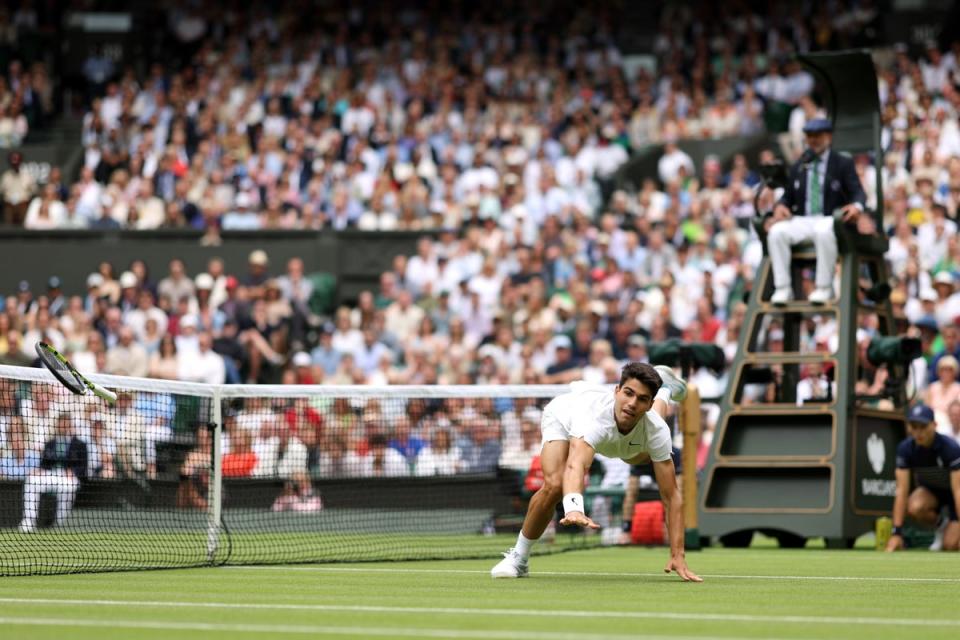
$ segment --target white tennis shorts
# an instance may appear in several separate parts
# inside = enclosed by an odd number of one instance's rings
[[[556,415],[548,407],[544,409],[541,418],[541,423],[542,445],[550,441],[563,440],[570,440],[571,434]]]

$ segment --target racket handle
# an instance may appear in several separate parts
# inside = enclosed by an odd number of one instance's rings
[[[116,402],[117,398],[117,394],[112,391],[101,386],[91,381],[88,381],[91,390],[94,394],[112,404]]]

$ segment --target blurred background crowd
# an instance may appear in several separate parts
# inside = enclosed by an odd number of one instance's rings
[[[495,13],[458,6],[444,11],[382,8],[346,11],[316,30],[302,27],[298,4],[226,10],[178,2],[167,18],[178,56],[134,69],[95,53],[84,61],[83,161],[77,177],[53,169],[44,181],[35,180],[14,150],[0,179],[5,223],[30,229],[199,229],[206,244],[218,245],[221,230],[310,229],[423,230],[413,255],[397,255],[374,288],[326,316],[310,305],[315,285],[298,258],[279,264],[261,249],[250,253],[246,269],[229,273],[218,258],[192,274],[176,256],[160,269],[91,258],[85,291],[65,291],[56,276],[43,283],[26,279],[4,299],[0,319],[0,362],[30,365],[35,343],[43,338],[68,355],[82,371],[217,383],[440,384],[615,382],[623,362],[647,359],[648,344],[674,338],[718,344],[732,359],[741,333],[747,294],[764,251],[750,224],[760,161],[800,156],[805,121],[825,115],[812,78],[795,59],[802,52],[874,45],[879,80],[884,156],[878,174],[868,154],[855,157],[870,207],[877,207],[875,183],[882,179],[883,231],[890,236],[891,299],[901,332],[922,337],[926,358],[913,366],[912,389],[937,412],[939,428],[960,438],[960,290],[960,242],[956,236],[960,189],[960,43],[928,42],[921,50],[878,39],[879,7],[863,2],[817,3],[812,11],[773,4],[764,15],[741,3],[664,8],[649,64],[632,64],[616,45],[616,10],[549,11],[534,3]],[[0,53],[8,62],[0,82],[0,145],[11,146],[50,119],[52,95],[44,65],[12,56],[11,36],[45,24],[45,12],[28,4],[0,14]],[[696,164],[677,142],[747,136],[769,130],[774,115],[784,124],[776,144],[757,157],[707,158]],[[652,145],[664,146],[656,171],[637,184],[617,183],[617,170]],[[809,318],[803,349],[832,351],[837,341],[835,324],[827,314]],[[858,389],[867,395],[883,387],[886,372],[863,362]],[[695,371],[703,396],[719,396],[726,382],[723,373]],[[819,368],[804,373],[804,398],[820,395],[830,383]],[[865,344],[879,329],[875,313],[861,315],[858,339]],[[766,347],[774,352],[784,333],[774,324],[764,327]]]

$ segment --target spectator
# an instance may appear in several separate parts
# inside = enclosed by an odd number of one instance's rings
[[[930,384],[926,391],[924,399],[925,404],[931,408],[937,416],[937,422],[945,423],[948,409],[953,402],[960,400],[960,383],[957,379],[958,370],[960,366],[957,359],[950,355],[943,355],[938,361],[936,369],[938,379]]]
[[[116,477],[115,459],[117,450],[116,442],[107,429],[107,417],[100,413],[94,413],[89,417],[90,423],[90,434],[88,444],[88,477],[93,478],[112,479]]]
[[[179,365],[175,337],[168,333],[161,338],[159,349],[151,355],[148,367],[148,377],[163,379],[176,380],[179,372]]]
[[[43,188],[40,196],[33,198],[26,210],[24,223],[24,227],[28,229],[54,229],[62,227],[67,216],[66,207],[58,198],[55,186],[47,184]]]
[[[230,441],[230,450],[223,455],[222,470],[224,477],[250,477],[257,463],[257,458],[252,448],[252,434],[247,429],[238,429],[232,433]]]
[[[40,465],[40,456],[36,448],[30,443],[30,435],[22,418],[18,416],[12,416],[6,428],[6,439],[0,448],[0,478],[11,480],[24,480],[34,472]]]
[[[368,449],[365,454],[348,457],[347,465],[351,475],[355,477],[396,477],[410,475],[410,468],[405,458],[396,450],[387,446],[387,437],[381,433],[375,433],[368,438]]]
[[[188,349],[178,355],[177,362],[177,376],[181,380],[211,384],[221,384],[225,382],[226,372],[223,357],[212,350],[213,337],[209,332],[204,331],[197,334],[197,350]]]
[[[107,351],[106,374],[140,377],[146,377],[148,370],[148,357],[145,349],[140,343],[136,342],[134,332],[130,327],[125,326],[120,329],[118,343]]]
[[[186,274],[185,267],[183,261],[179,259],[172,259],[169,264],[169,274],[158,283],[158,295],[160,299],[166,299],[172,302],[184,299],[193,300],[195,296],[195,286],[193,282]]]
[[[434,431],[429,445],[420,450],[415,462],[415,476],[455,475],[463,469],[464,464],[459,449],[453,446],[449,430],[439,426]]]
[[[4,223],[8,225],[21,225],[25,218],[27,209],[36,188],[36,183],[32,174],[22,166],[23,157],[19,151],[11,151],[8,156],[9,167],[0,178],[0,189],[3,193],[4,207]]]
[[[525,473],[529,470],[532,461],[535,456],[539,455],[541,447],[541,437],[539,421],[525,416],[521,422],[520,439],[508,443],[504,448],[499,461],[499,466]]]
[[[207,503],[212,457],[212,440],[207,429],[201,427],[196,430],[196,445],[187,455],[180,468],[180,481],[177,494],[177,508],[201,511],[207,510]]]
[[[36,531],[39,512],[39,502],[42,493],[52,493],[56,495],[57,502],[55,525],[60,526],[64,524],[72,509],[75,496],[81,481],[86,480],[88,459],[87,445],[74,434],[73,418],[67,413],[62,413],[57,416],[55,430],[52,438],[44,445],[39,468],[34,470],[27,476],[24,485],[23,518],[18,529],[25,534]]]
[[[937,427],[937,432],[952,438],[960,444],[960,401],[953,401],[947,408],[946,422],[938,422]]]

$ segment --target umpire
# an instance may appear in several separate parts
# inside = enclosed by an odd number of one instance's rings
[[[775,289],[770,301],[775,305],[784,305],[793,298],[790,268],[791,246],[812,241],[816,249],[816,267],[815,288],[808,298],[811,303],[824,304],[833,298],[832,286],[838,250],[833,224],[833,211],[842,210],[844,222],[854,222],[864,209],[866,197],[851,158],[831,151],[833,125],[828,119],[818,118],[809,121],[804,127],[807,149],[791,170],[785,190],[768,223],[767,249],[771,258]]]

